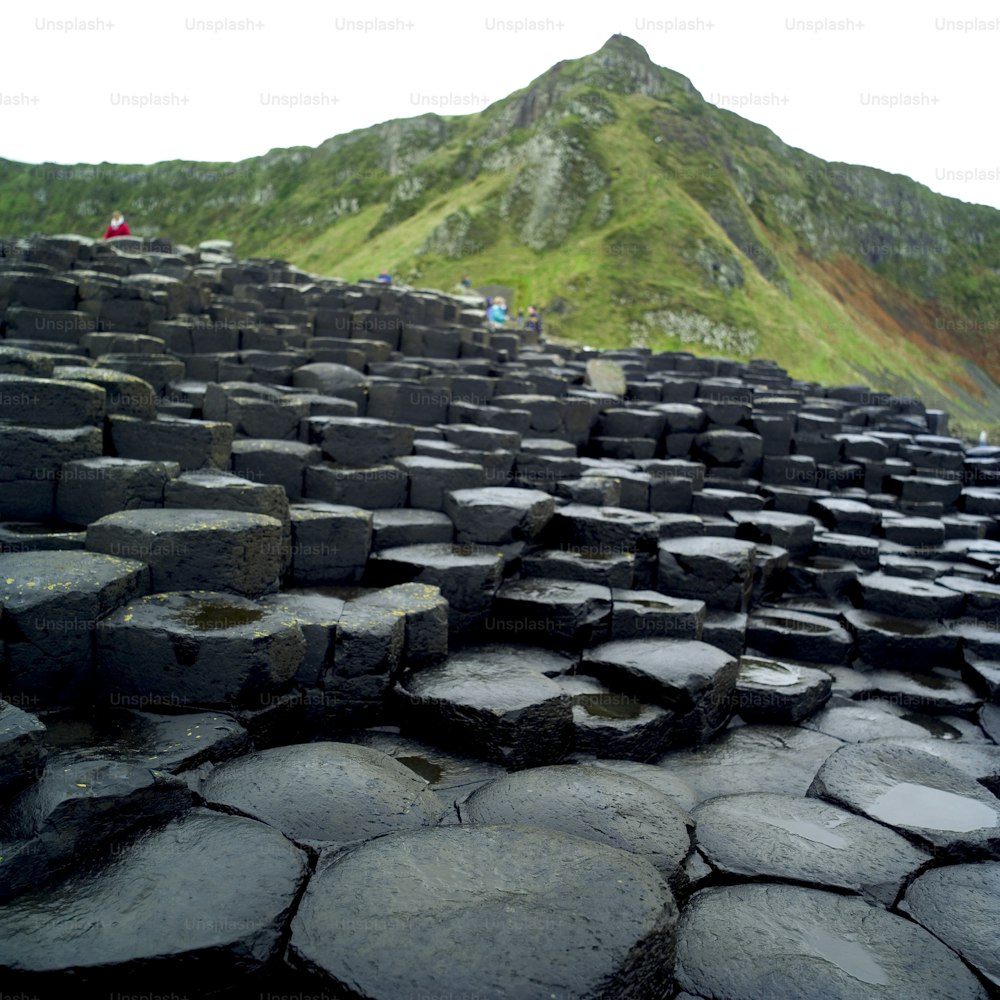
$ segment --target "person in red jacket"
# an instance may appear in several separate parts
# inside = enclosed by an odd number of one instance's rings
[[[110,223],[105,233],[104,238],[106,240],[113,237],[130,235],[130,230],[122,214],[119,210],[114,210]]]

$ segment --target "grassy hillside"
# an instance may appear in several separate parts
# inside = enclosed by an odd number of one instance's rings
[[[242,163],[43,168],[0,161],[0,232],[101,232],[109,208],[121,206],[138,232],[192,242],[210,238],[234,238],[239,254],[281,256],[311,271],[356,279],[387,269],[411,285],[452,289],[462,275],[515,289],[514,308],[544,308],[549,335],[598,346],[630,344],[776,359],[797,376],[828,382],[866,382],[884,390],[917,395],[970,417],[1000,413],[1000,353],[996,341],[1000,311],[1000,211],[939,196],[905,177],[824,161],[787,146],[768,130],[706,103],[686,78],[654,65],[637,43],[616,35],[597,54],[558,64],[530,85],[478,114],[455,119],[426,115],[334,137],[315,149],[278,150]]]

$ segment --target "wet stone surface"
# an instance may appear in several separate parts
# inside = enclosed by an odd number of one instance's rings
[[[931,860],[931,855],[885,827],[846,810],[818,800],[787,795],[751,794],[716,797],[700,805],[693,813],[697,826],[697,842],[700,852],[717,871],[746,877],[791,880],[826,888],[849,890],[869,897],[887,906],[893,903],[905,879]]]
[[[236,259],[228,240],[149,251],[138,239],[98,241],[68,235],[22,239],[0,266],[0,385],[0,753],[0,997],[276,997],[408,1000],[765,1000],[1000,997],[995,956],[1000,803],[1000,448],[971,448],[949,433],[947,413],[863,386],[821,386],[794,378],[774,363],[627,348],[601,352],[486,323],[483,298],[317,276],[271,258]]]
[[[917,925],[857,899],[810,889],[765,884],[703,890],[690,900],[679,923],[675,975],[680,986],[701,997],[740,997],[749,1000],[793,1000],[816,995],[817,977],[824,983],[823,995],[850,1000],[907,996],[919,1000],[986,1000],[985,990],[951,950]],[[727,947],[719,949],[717,941],[725,940]]]
[[[294,965],[312,972],[325,987],[349,989],[358,997],[412,1000],[425,996],[590,996],[651,998],[662,994],[662,982],[670,977],[677,909],[669,890],[650,861],[604,845],[553,831],[517,827],[471,825],[387,836],[321,862],[292,923],[289,957]],[[448,962],[424,961],[423,955],[448,953]]]

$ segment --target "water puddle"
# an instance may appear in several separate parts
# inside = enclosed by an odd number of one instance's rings
[[[622,694],[610,692],[606,693],[582,693],[573,696],[573,704],[583,707],[589,716],[615,720],[625,720],[638,718],[642,710],[642,704],[638,699]]]
[[[833,832],[829,827],[812,821],[804,820],[796,820],[774,816],[762,817],[766,823],[781,828],[792,834],[822,845],[836,849],[844,849],[850,847],[850,841],[846,838]],[[839,825],[846,820],[834,821],[834,825]]]
[[[1000,816],[996,810],[987,804],[971,798],[928,786],[903,781],[893,786],[879,796],[867,811],[874,817],[892,825],[901,825],[953,832],[964,832],[997,826]]]
[[[776,662],[756,661],[740,668],[738,681],[744,683],[775,687],[793,686],[801,681],[802,673],[800,669],[792,665],[787,665]]]
[[[430,783],[435,784],[439,782],[444,772],[442,767],[420,756],[401,756],[394,759]]]
[[[912,713],[901,715],[903,720],[920,726],[929,732],[934,738],[946,740],[957,740],[962,738],[961,731],[947,723],[935,717]]]
[[[185,608],[176,612],[175,617],[189,627],[202,631],[217,630],[233,628],[259,621],[266,614],[264,609],[244,606],[222,601],[191,601]]]
[[[845,939],[819,927],[811,927],[805,930],[806,945],[814,950],[815,954],[839,968],[856,980],[871,985],[890,986],[891,980],[885,969],[877,962],[873,953],[860,944]]]
[[[907,635],[923,635],[931,631],[932,626],[924,623],[895,618],[879,618],[871,623],[876,629]]]

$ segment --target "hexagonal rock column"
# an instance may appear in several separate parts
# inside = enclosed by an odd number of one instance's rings
[[[720,428],[699,434],[695,438],[691,455],[711,468],[725,468],[743,476],[754,476],[759,470],[763,453],[763,440],[759,435],[745,430],[725,429]]]
[[[172,462],[158,462],[103,456],[99,458],[84,459],[66,463],[61,469],[57,486],[55,508],[58,519],[69,524],[86,525],[106,515],[123,510],[162,507],[166,483],[180,474],[180,465]]]
[[[737,711],[747,723],[780,724],[794,724],[817,711],[830,697],[833,682],[831,676],[823,671],[799,665],[753,656],[742,656],[736,684]]]
[[[105,415],[105,395],[103,390],[95,385],[55,379],[40,379],[0,373],[0,424],[11,423],[35,427],[70,428],[86,425],[101,425]]]
[[[778,511],[750,511],[730,510],[727,516],[737,524],[736,537],[760,543],[778,546],[785,549],[793,556],[808,555],[812,545],[814,530],[816,525],[814,519]]]
[[[675,719],[672,713],[656,705],[643,704],[638,698],[610,689],[593,678],[567,674],[552,678],[573,700],[574,746],[576,753],[608,758],[650,761],[669,747]]]
[[[450,627],[459,630],[467,630],[481,626],[490,612],[494,595],[501,582],[503,563],[503,555],[492,549],[470,545],[426,544],[389,548],[370,554],[365,580],[373,586],[383,586],[407,582],[427,583],[438,587],[448,602]]]
[[[607,684],[669,709],[677,718],[672,740],[676,744],[708,741],[726,724],[735,707],[735,688],[739,661],[721,650],[700,641],[657,639],[636,639],[607,642],[587,651],[581,660],[580,669]]]
[[[189,705],[265,707],[295,674],[306,652],[306,643],[299,625],[279,608],[269,607],[226,593],[208,591],[156,593],[131,602],[98,623],[96,646],[97,682],[103,696],[118,703],[175,708]]]
[[[291,502],[302,499],[306,467],[320,462],[322,453],[319,447],[296,441],[282,441],[252,438],[234,440],[232,444],[232,471],[238,476],[259,483],[277,484],[284,489]]]
[[[0,606],[3,610],[2,633],[8,677],[3,694],[29,704],[68,703],[82,696],[92,681],[92,640],[97,621],[127,601],[149,590],[149,570],[143,562],[95,553],[57,550],[0,554]]]
[[[154,420],[143,420],[123,415],[114,415],[109,418],[113,450],[118,457],[178,462],[183,470],[206,468],[228,469],[231,461],[232,425],[225,422],[213,422],[161,416]]]
[[[887,616],[872,611],[851,609],[844,612],[844,619],[855,638],[860,658],[870,664],[877,664],[885,668],[910,669],[921,669],[944,665],[957,665],[960,658],[960,637],[954,630],[940,625],[937,621]]]
[[[478,489],[464,489],[447,492],[444,497],[444,513],[450,517],[455,527],[455,539],[458,543],[503,544],[521,540],[534,541],[555,512],[555,500],[548,494],[540,490],[494,487]]]
[[[705,602],[669,597],[654,591],[637,591],[625,589],[616,589],[612,591],[613,602],[611,632],[611,639],[654,638],[701,639],[706,615]]]
[[[964,595],[954,590],[921,580],[913,580],[881,573],[874,573],[858,577],[858,585],[864,610],[886,615],[928,621],[960,617],[965,601]]]
[[[206,802],[239,812],[276,828],[294,842],[317,847],[341,845],[436,823],[441,811],[438,799],[428,788],[426,781],[385,753],[364,746],[335,742],[319,742],[271,748],[220,764],[201,785],[201,793]]]
[[[457,748],[473,756],[494,760],[510,768],[529,767],[558,761],[572,743],[572,699],[542,671],[562,673],[571,663],[555,652],[528,647],[495,645],[463,648],[436,666],[406,674],[396,690],[404,730],[409,728],[434,740]]]
[[[336,625],[333,656],[322,677],[324,692],[321,712],[317,713],[322,724],[357,727],[380,722],[386,698],[393,680],[401,669],[405,643],[405,615],[375,604],[365,605],[355,600],[346,602]]]
[[[493,780],[455,804],[461,824],[505,824],[546,828],[622,849],[649,859],[667,881],[676,886],[681,882],[681,868],[691,849],[691,818],[669,798],[640,781],[607,768],[579,765],[565,765],[528,769]]]
[[[675,975],[680,988],[700,997],[740,997],[746,1000],[774,1000],[775,996],[804,997],[816,995],[818,969],[823,978],[823,995],[844,1000],[894,1000],[901,996],[930,1000],[947,997],[951,1000],[984,1000],[986,994],[976,978],[950,949],[914,923],[869,904],[856,897],[786,885],[760,884],[707,889],[691,897],[678,927]],[[720,940],[728,942],[724,949],[717,947]]]
[[[90,525],[87,532],[88,550],[144,560],[151,568],[153,589],[162,591],[178,589],[222,589],[249,596],[256,596],[276,588],[287,550],[281,521],[266,515],[224,511],[163,509],[126,511],[106,516]]]
[[[155,420],[158,395],[156,390],[146,381],[136,376],[110,368],[57,365],[54,370],[55,377],[61,380],[95,385],[105,391],[107,414],[125,415],[145,420]]]
[[[801,612],[767,609],[761,609],[749,616],[746,635],[747,645],[765,654],[822,664],[846,665],[850,662],[853,651],[853,640],[849,632],[830,619]]]
[[[683,537],[663,540],[659,544],[658,591],[674,596],[702,600],[711,608],[734,611],[745,611],[749,605],[753,582],[755,544],[748,541],[715,537]]]
[[[46,727],[36,716],[13,704],[0,700],[0,796],[6,797],[34,780],[48,751],[41,741],[41,734],[45,732]],[[23,698],[27,704],[31,698]]]
[[[670,977],[677,909],[669,889],[650,862],[617,849],[553,831],[473,825],[387,835],[332,859],[311,881],[292,925],[289,959],[338,994],[344,988],[367,1000],[488,995],[516,997],[560,997],[651,998]],[[427,954],[448,954],[448,961],[426,961]]]
[[[74,460],[99,457],[104,449],[101,428],[91,426],[71,429],[22,427],[9,425],[3,428],[3,447],[0,453],[0,511],[5,520],[45,521],[53,517],[58,474],[63,465]]]
[[[886,825],[930,848],[940,855],[962,860],[988,852],[995,854],[1000,848],[1000,801],[971,776],[937,757],[914,747],[879,741],[846,745],[831,755],[817,773],[807,794],[836,803]]]
[[[820,800],[781,794],[753,794],[717,797],[699,805],[695,811],[698,848],[714,868],[735,876],[788,880],[863,894],[870,899],[891,907],[904,881],[931,859],[929,855],[886,827]]]
[[[159,988],[198,991],[207,975],[214,981],[231,981],[259,969],[277,953],[286,918],[308,873],[310,859],[277,831],[253,820],[197,809],[165,826],[117,845],[114,860],[82,867],[66,881],[7,904],[0,912],[0,964],[6,989],[39,984],[39,976],[61,973],[75,982],[96,980],[106,986],[153,973]],[[120,929],[124,920],[136,933],[123,938]],[[196,909],[192,910],[192,896],[203,896]]]
[[[578,649],[604,638],[609,632],[612,602],[610,588],[595,584],[543,578],[529,578],[506,583],[499,589],[493,602],[492,612],[485,625],[497,641],[529,641],[561,648],[565,646]]]
[[[483,467],[475,463],[461,462],[421,455],[399,458],[394,463],[406,473],[408,481],[408,506],[428,510],[444,510],[446,496],[451,492],[482,488],[486,480]]]
[[[352,466],[371,466],[393,458],[411,455],[415,429],[410,425],[370,418],[354,417],[324,417],[324,428],[321,441],[324,454],[337,463]]]
[[[363,606],[377,607],[403,618],[405,627],[402,660],[403,665],[414,668],[426,666],[437,662],[447,656],[449,634],[448,603],[436,586],[419,583],[407,583],[385,588],[356,598],[353,603]]]
[[[1000,864],[994,861],[980,864],[953,865],[926,871],[910,884],[899,908],[959,954],[985,978],[1000,987],[1000,960],[996,952],[995,915],[1000,904]]]
[[[291,575],[296,582],[302,584],[352,584],[360,582],[371,547],[372,529],[372,513],[360,508],[314,501],[309,503],[295,505],[290,508],[292,539],[291,553],[292,557]]]

